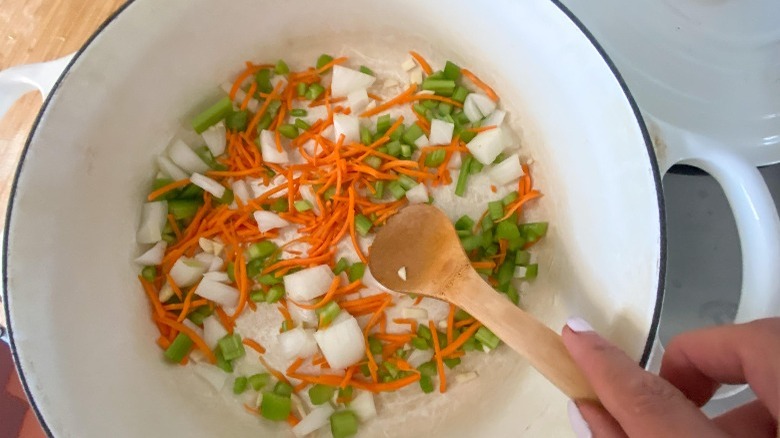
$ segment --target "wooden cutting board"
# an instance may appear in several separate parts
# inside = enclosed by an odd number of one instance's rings
[[[0,70],[16,65],[46,61],[55,59],[78,50],[92,34],[125,0],[0,0]],[[0,227],[4,227],[5,217],[4,210],[7,203],[13,176],[20,153],[33,122],[41,106],[40,94],[36,92],[23,96],[0,122]]]

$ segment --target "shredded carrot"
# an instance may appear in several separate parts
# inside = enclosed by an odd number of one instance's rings
[[[491,261],[473,261],[472,260],[471,265],[474,269],[491,269],[495,268],[496,264],[495,262]]]
[[[461,74],[468,79],[473,82],[476,86],[484,91],[490,99],[496,102],[500,99],[492,88],[482,81],[475,75],[470,71],[466,69],[461,69]]]
[[[317,73],[320,74],[330,69],[334,66],[338,64],[344,63],[347,59],[346,57],[340,57],[334,59],[317,69]]]
[[[287,375],[291,375],[295,373],[299,367],[303,364],[303,359],[299,357],[287,368],[286,373]]]
[[[447,356],[451,354],[460,347],[482,326],[478,321],[473,323],[470,327],[460,334],[460,336],[451,343],[446,346],[441,352],[442,356]]]
[[[496,193],[497,191],[497,189],[495,185],[491,185],[490,188],[493,193]]]
[[[439,343],[438,337],[436,334],[437,332],[435,327],[433,321],[429,320],[428,325],[430,330],[433,334],[432,338],[434,346],[434,356],[436,360],[439,379],[440,381],[440,392],[443,393],[446,391],[446,378],[444,370],[443,358]]]
[[[473,323],[477,321],[473,318],[469,318],[464,320],[456,322],[454,323],[455,328],[459,328],[473,324]]]
[[[534,190],[532,190],[520,198],[508,207],[504,216],[499,220],[504,220],[510,217],[513,213],[521,208],[527,202],[542,196],[541,192]]]
[[[417,332],[418,324],[416,320],[412,319],[401,318],[397,318],[392,321],[398,324],[409,324],[411,333],[415,333]]]
[[[416,84],[412,84],[409,88],[394,98],[389,100],[381,105],[377,106],[373,109],[365,111],[359,117],[369,117],[380,113],[394,106],[404,103],[404,100],[410,96],[415,92],[417,88]]]
[[[348,368],[346,373],[343,379],[340,383],[339,387],[342,388],[346,388],[346,387],[350,382],[352,378],[354,372],[356,368],[355,366],[352,366]]]
[[[290,413],[287,418],[286,421],[291,427],[295,427],[300,421],[297,417],[294,416],[294,414]]]
[[[453,342],[454,317],[456,310],[456,306],[450,303],[447,321],[447,341],[448,345]]]
[[[263,354],[267,351],[266,350],[261,344],[254,340],[249,338],[243,338],[242,341],[243,344],[253,349],[259,353],[259,354]]]
[[[292,318],[289,312],[289,311],[285,305],[281,305],[277,308],[282,315],[286,323],[288,328],[292,328],[294,325]]]
[[[157,291],[154,290],[154,286],[139,275],[138,278],[142,285],[144,290],[147,295],[155,311],[155,314],[161,317],[166,314],[159,299]]]
[[[188,292],[183,304],[180,314],[177,319],[178,322],[183,322],[185,318],[186,318],[190,308],[192,299],[194,293],[197,288],[197,284],[191,287]]]
[[[147,200],[151,202],[163,195],[173,190],[184,186],[190,183],[190,179],[188,178],[172,182],[153,191],[147,196]]]
[[[289,380],[285,376],[285,375],[269,365],[265,360],[261,354],[258,358],[261,363],[269,373],[275,377],[278,380],[289,384]]]

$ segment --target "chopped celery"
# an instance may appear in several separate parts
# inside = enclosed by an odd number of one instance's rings
[[[489,217],[494,221],[498,221],[504,214],[504,207],[502,201],[493,201],[488,203],[488,207]]]
[[[370,155],[364,159],[364,163],[370,167],[375,169],[379,169],[379,168],[382,164],[382,159],[379,157],[374,155]]]
[[[225,360],[230,361],[244,356],[245,350],[241,340],[241,336],[236,333],[225,335],[217,342]]]
[[[299,134],[298,128],[292,124],[283,124],[278,127],[279,133],[285,137],[291,139],[296,138]]]
[[[202,204],[201,201],[189,199],[177,199],[168,201],[168,212],[173,215],[174,219],[179,220],[193,218]]]
[[[257,85],[258,90],[263,93],[270,93],[273,91],[273,87],[270,81],[272,75],[270,69],[265,69],[258,71],[255,75],[255,81]]]
[[[426,156],[425,166],[430,167],[437,167],[441,165],[444,161],[446,157],[446,151],[443,149],[436,149]]]
[[[226,127],[230,130],[239,131],[243,131],[246,129],[249,119],[249,114],[247,110],[241,110],[237,111],[231,112],[226,116],[225,123]]]
[[[486,346],[491,349],[495,349],[500,343],[500,339],[491,331],[487,327],[481,326],[475,334],[475,337],[481,344]]]
[[[330,418],[331,431],[334,438],[345,438],[353,436],[358,432],[358,418],[352,411],[346,410],[332,414]]]
[[[270,381],[271,377],[269,373],[259,373],[248,377],[248,383],[255,391],[259,391],[265,387]]]
[[[301,130],[305,131],[311,128],[311,126],[306,122],[302,119],[299,118],[295,120],[294,125],[297,128]]]
[[[511,222],[511,218],[498,223],[496,226],[496,233],[495,235],[496,239],[504,239],[509,241],[521,237],[521,234],[518,227],[515,223]]]
[[[240,376],[235,378],[233,386],[233,393],[237,395],[242,393],[245,392],[248,386],[248,381],[247,377],[243,376]]]
[[[424,135],[422,128],[416,123],[414,123],[407,128],[401,137],[401,140],[405,143],[409,145],[414,145],[414,142],[420,137]]]
[[[528,251],[520,250],[521,251],[517,251],[516,255],[515,262],[518,265],[525,266],[529,264],[531,259],[531,255]]]
[[[269,256],[275,252],[279,248],[276,244],[269,240],[265,240],[263,241],[254,243],[248,247],[248,253],[250,259],[256,259],[260,258],[263,259]]]
[[[316,69],[320,69],[329,63],[333,61],[333,57],[327,54],[323,54],[318,57],[318,58],[316,62]],[[326,72],[330,70],[329,68]]]
[[[150,282],[154,282],[155,279],[157,275],[157,268],[154,266],[146,266],[141,270],[141,275],[146,281]]]
[[[266,274],[261,276],[260,276],[257,281],[261,284],[271,286],[275,285],[280,284],[283,282],[282,278],[277,277],[272,274]]]
[[[399,157],[401,154],[401,144],[400,142],[396,140],[397,141],[392,141],[388,143],[385,147],[387,148],[387,153],[395,157]]]
[[[193,119],[191,124],[194,130],[199,134],[200,134],[210,127],[226,117],[232,110],[233,105],[229,97],[224,97],[208,108],[199,114]]]
[[[384,134],[392,126],[393,122],[389,114],[384,114],[386,115],[379,116],[376,123],[376,129],[378,134]]]
[[[475,132],[471,131],[465,131],[465,130],[460,133],[460,138],[464,143],[468,143],[477,135]],[[481,166],[480,169],[481,171]]]
[[[506,206],[512,203],[518,199],[519,195],[517,191],[514,191],[507,194],[507,195],[502,198],[502,203]]]
[[[296,89],[298,97],[304,97],[307,89],[308,87],[306,83],[302,82],[301,82],[297,84]]]
[[[531,264],[527,266],[526,270],[526,274],[524,278],[526,280],[530,281],[535,279],[538,275],[538,264]]]
[[[377,199],[381,199],[383,197],[384,193],[384,181],[380,180],[379,180],[374,183],[375,195],[373,196]]]
[[[362,279],[366,268],[366,266],[364,263],[358,262],[349,267],[348,272],[348,278],[350,282],[354,282],[354,281]]]
[[[444,68],[443,73],[444,77],[449,80],[456,81],[460,78],[461,70],[459,66],[450,61],[447,61]]]
[[[314,384],[308,391],[309,397],[313,405],[321,405],[331,400],[336,391],[335,387],[319,384]]]
[[[341,310],[341,309],[335,301],[331,301],[323,307],[316,309],[316,313],[319,317],[319,322],[321,328],[328,325],[337,317]]]
[[[193,341],[184,333],[179,333],[174,339],[164,353],[164,356],[173,363],[179,363],[188,355],[193,345]]]
[[[469,91],[465,88],[461,86],[457,86],[459,87],[456,87],[452,94],[451,98],[456,101],[460,103],[464,103],[466,98],[469,93]]]
[[[270,287],[266,295],[266,303],[275,303],[279,301],[284,295],[285,291],[284,287],[280,284],[277,284]]]
[[[316,83],[312,83],[309,87],[305,94],[305,98],[309,100],[314,100],[318,98],[326,89],[321,85]]]
[[[290,71],[289,67],[284,60],[280,59],[277,63],[274,70],[276,74],[283,75],[287,75]]]
[[[293,391],[293,387],[288,383],[280,381],[276,383],[273,392],[281,396],[290,397]]]
[[[464,215],[457,220],[454,225],[457,230],[466,230],[471,231],[473,228],[475,223],[473,219],[467,215]]]
[[[291,398],[279,395],[272,392],[264,392],[262,395],[262,399],[260,409],[261,415],[265,418],[274,421],[285,421],[291,412],[292,405]]]
[[[398,181],[392,181],[388,184],[387,188],[390,192],[392,196],[396,201],[404,197],[406,192],[406,188],[405,190]]]
[[[359,71],[363,73],[368,75],[375,76],[374,72],[371,69],[364,65],[362,65],[359,67]]]
[[[354,219],[355,223],[355,227],[358,233],[362,236],[366,236],[372,228],[373,224],[371,220],[367,217],[361,214],[357,214]]]
[[[455,191],[455,195],[462,197],[465,193],[470,172],[470,168],[473,162],[475,162],[471,155],[467,155],[463,160],[457,181]]]
[[[361,143],[367,146],[371,144],[372,142],[372,135],[370,129],[367,127],[361,126],[360,129],[360,135]]]
[[[312,205],[309,201],[305,200],[298,200],[294,202],[294,208],[299,212],[303,212],[308,211],[313,209]]]

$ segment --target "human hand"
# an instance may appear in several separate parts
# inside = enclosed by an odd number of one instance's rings
[[[666,350],[659,377],[643,370],[623,352],[600,336],[583,319],[571,318],[563,331],[563,341],[575,361],[581,368],[598,395],[604,407],[585,402],[571,403],[568,411],[577,436],[614,437],[720,437],[737,436],[778,437],[778,414],[780,410],[780,318],[765,319],[745,324],[715,327],[682,334],[672,340]],[[748,383],[758,399],[712,419],[707,418],[699,408],[708,401],[720,385]]]

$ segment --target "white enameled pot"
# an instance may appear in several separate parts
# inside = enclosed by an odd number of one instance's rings
[[[664,221],[659,171],[648,134],[626,88],[589,35],[559,5],[548,0],[474,2],[468,1],[250,0],[219,2],[204,0],[134,0],[113,17],[72,60],[47,99],[26,146],[10,202],[4,249],[4,301],[11,344],[28,393],[46,430],[59,437],[261,436],[290,433],[286,425],[270,425],[246,414],[241,406],[224,399],[186,368],[166,365],[161,359],[145,297],[137,284],[135,231],[154,160],[175,133],[218,92],[216,86],[235,73],[245,60],[291,59],[312,62],[314,55],[324,52],[399,61],[411,49],[459,62],[496,86],[522,140],[522,154],[535,160],[535,180],[546,196],[528,215],[551,221],[550,235],[539,248],[540,278],[522,295],[526,308],[557,331],[569,315],[580,314],[642,364],[647,363],[657,328],[665,263]],[[564,436],[570,434],[564,396],[512,352],[503,347],[475,366],[480,378],[440,395],[382,398],[380,418],[360,428],[363,436]],[[778,229],[777,219],[764,186],[734,178],[745,190],[734,197],[751,206],[739,228],[760,237]],[[0,89],[6,97],[32,83],[46,93],[46,66],[0,72]],[[779,259],[770,242],[751,248],[769,261]]]

